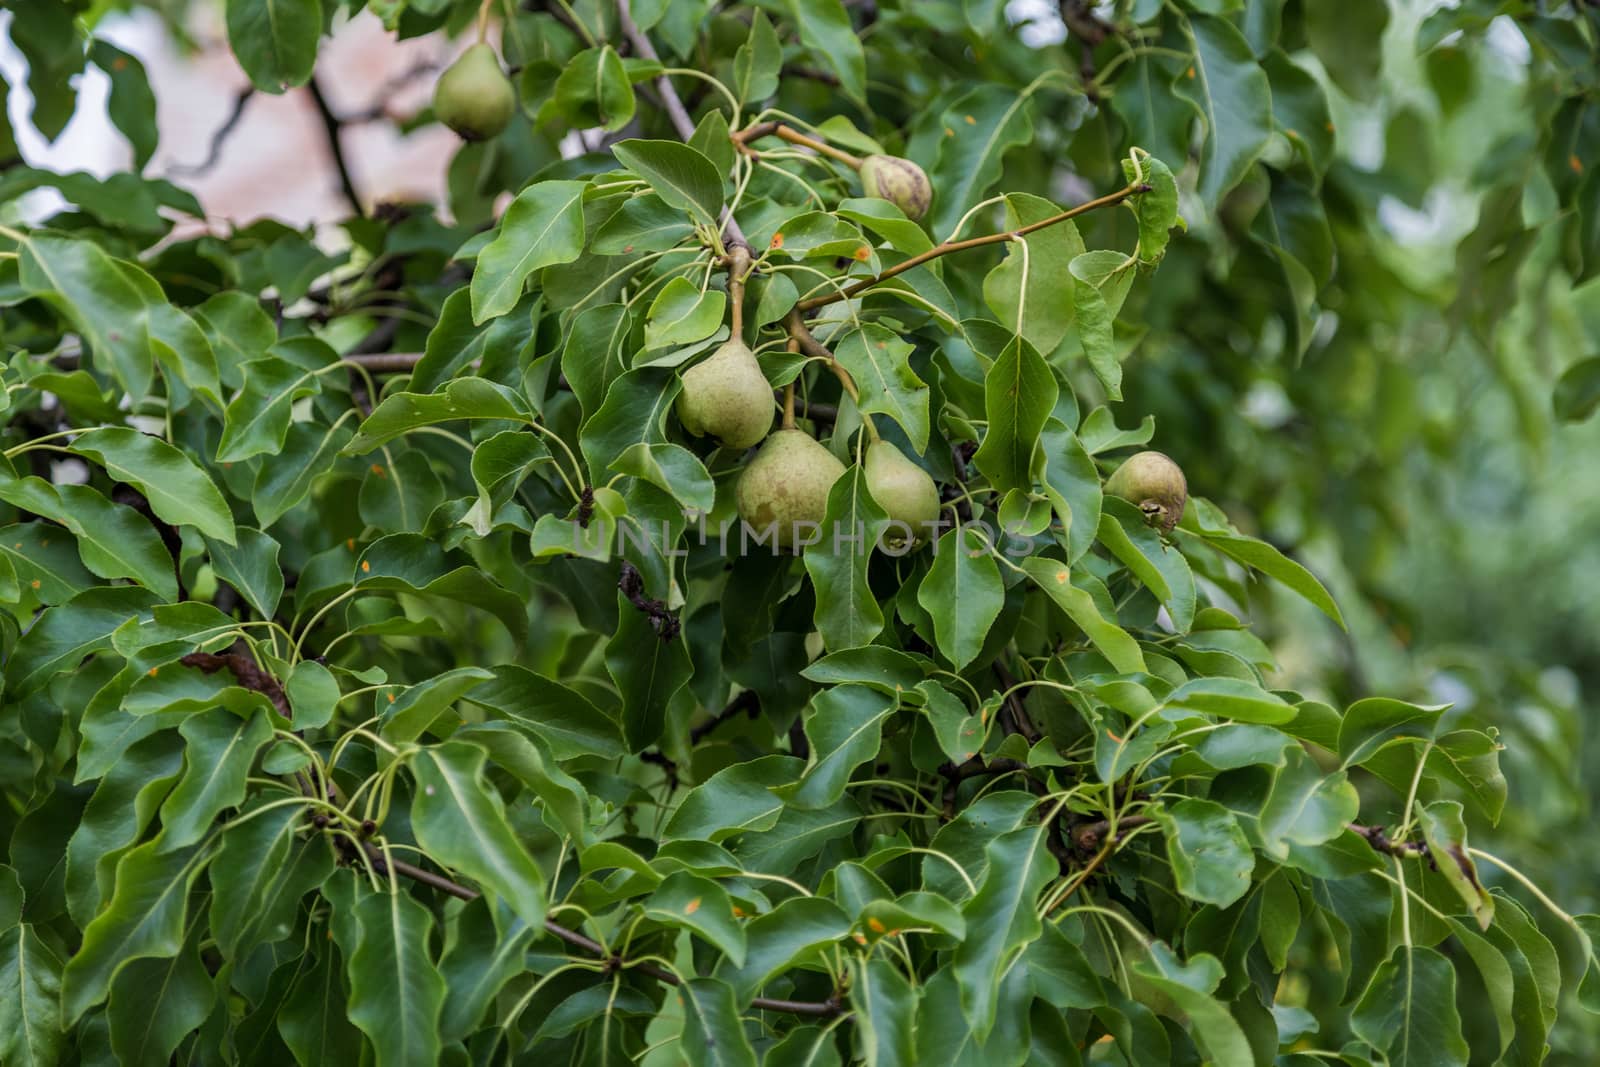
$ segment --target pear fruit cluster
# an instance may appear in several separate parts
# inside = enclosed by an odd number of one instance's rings
[[[829,492],[845,468],[825,447],[806,433],[797,429],[781,429],[768,437],[740,475],[734,490],[739,515],[753,530],[762,531],[775,524],[777,545],[784,550],[794,550],[800,524],[820,524],[825,517]]]
[[[737,337],[721,345],[709,357],[682,374],[683,387],[676,404],[677,414],[685,429],[696,436],[712,436],[725,448],[742,450],[760,443],[768,434],[775,416],[772,389],[751,349]]]
[[[1187,483],[1182,469],[1169,457],[1159,451],[1142,451],[1128,458],[1108,479],[1104,487],[1104,492],[1135,504],[1144,515],[1147,523],[1160,529],[1163,534],[1170,533],[1181,518],[1187,501]]]
[[[437,80],[433,100],[433,109],[436,117],[465,140],[478,141],[493,138],[506,128],[517,106],[516,92],[502,69],[494,48],[486,42],[479,42],[468,48]]]
[[[861,162],[859,171],[865,196],[886,200],[898,207],[909,219],[920,220],[930,207],[932,196],[931,183],[921,167],[905,158],[879,154],[865,156]]]
[[[932,525],[938,518],[940,506],[938,491],[931,477],[919,466],[910,460],[892,442],[877,440],[866,449],[864,472],[868,491],[894,524],[886,535],[886,542],[894,548],[926,540]]]

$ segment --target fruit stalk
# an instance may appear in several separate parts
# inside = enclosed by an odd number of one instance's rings
[[[755,124],[732,135],[736,147],[742,152],[755,153],[749,146],[749,142],[765,136],[775,136],[789,143],[809,148],[819,154],[826,156],[857,170],[861,167],[862,159],[817,139],[801,133],[791,127],[775,121]]]
[[[860,402],[859,391],[848,371],[839,363],[830,350],[819,342],[804,323],[797,309],[791,311],[786,320],[786,326],[791,337],[807,355],[824,360],[831,371],[839,380],[843,389],[859,407]],[[863,425],[870,440],[876,442],[880,437],[870,417],[863,413]]]

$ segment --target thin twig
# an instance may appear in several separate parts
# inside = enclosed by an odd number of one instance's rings
[[[323,126],[330,152],[340,180],[342,193],[357,216],[365,216],[362,202],[349,170],[342,145],[341,136],[343,123],[332,110],[316,77],[312,77],[305,85],[315,105]]]
[[[800,301],[796,309],[801,312],[810,311],[849,298],[941,256],[978,247],[1017,240],[1031,233],[1103,207],[1112,206],[1140,193],[1149,191],[1149,185],[1135,183],[1115,192],[1084,203],[1053,216],[1017,229],[988,234],[959,241],[947,241],[891,267],[870,278],[863,279],[849,286]]]
[[[662,106],[680,139],[686,142],[692,138],[696,127],[684,106],[679,95],[665,74],[659,76],[653,81]],[[633,20],[629,0],[616,0],[620,27],[638,58],[660,62],[660,57],[647,35],[640,30]],[[723,230],[725,244],[749,247],[748,239],[730,212],[724,209]]]
[[[755,690],[743,690],[737,695],[719,712],[709,720],[691,729],[689,739],[691,746],[697,744],[725,723],[743,713],[753,720],[759,716],[760,708],[760,698]]]
[[[174,176],[190,177],[203,174],[216,165],[220,158],[223,146],[238,126],[245,110],[256,91],[253,86],[246,86],[238,91],[229,113],[223,123],[212,135],[206,157],[200,163],[191,165],[172,165],[167,172]]]

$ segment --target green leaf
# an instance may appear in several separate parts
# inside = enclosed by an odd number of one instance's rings
[[[1316,846],[1340,836],[1359,811],[1359,796],[1343,770],[1326,776],[1312,757],[1300,746],[1286,749],[1286,763],[1276,772],[1271,789],[1259,814],[1259,826],[1264,850],[1279,861],[1288,858],[1292,845]]]
[[[1052,353],[1072,327],[1075,316],[1074,292],[1077,287],[1069,265],[1086,250],[1076,226],[1069,221],[1045,227],[1017,240],[1006,242],[1006,256],[983,280],[984,299],[998,321],[1014,332],[1019,332],[1038,353]],[[1060,215],[1062,208],[1040,197],[1019,193],[1005,195],[1004,229],[1011,231]]]
[[[620,721],[626,743],[631,751],[640,751],[656,741],[664,730],[667,705],[693,674],[690,652],[680,634],[659,635],[648,617],[636,608],[619,592],[617,596],[619,619],[615,632],[605,647],[605,665],[616,685],[621,702]]]
[[[437,1062],[440,1054],[439,1023],[446,994],[445,983],[429,953],[428,943],[434,924],[430,910],[404,892],[372,892],[354,906],[359,938],[346,966],[350,989],[348,1017],[369,1037],[378,1067],[406,1067]]]
[[[583,195],[588,183],[575,181],[546,181],[533,184],[522,190],[503,215],[497,235],[479,251],[471,283],[472,317],[475,325],[512,310],[521,299],[524,283],[534,271],[554,265],[572,262],[581,254],[584,236]]]
[[[258,751],[272,737],[273,727],[266,714],[259,711],[245,719],[221,709],[191,715],[179,728],[186,741],[185,774],[160,808],[163,826],[161,839],[166,848],[179,849],[202,839],[221,810],[236,806],[244,799],[247,777]]]
[[[950,104],[938,125],[937,159],[927,171],[936,194],[931,228],[935,234],[949,234],[963,215],[981,201],[1002,175],[1004,158],[1009,149],[1030,144],[1034,136],[1033,117],[1036,105],[1031,93],[1019,94],[1015,88],[994,84],[979,84]]]
[[[307,422],[294,424],[287,432],[283,445],[272,461],[260,464],[250,496],[253,508],[262,528],[267,528],[307,497],[315,480],[330,470],[353,431],[346,422],[327,427]]]
[[[722,325],[726,306],[726,294],[718,290],[703,290],[687,278],[679,276],[669,281],[656,296],[647,314],[645,332],[646,351],[675,346],[689,345],[713,336]]]
[[[460,602],[492,612],[504,625],[519,645],[527,635],[527,608],[521,599],[493,582],[482,570],[468,565],[450,566],[451,560],[436,542],[412,533],[398,533],[381,538],[363,551],[355,566],[355,585],[364,590],[402,592]]]
[[[636,106],[633,89],[621,59],[610,45],[583,50],[565,65],[554,87],[551,98],[541,113],[541,118],[558,116],[572,126],[584,128],[600,127],[612,131],[622,128],[633,118]]]
[[[727,892],[716,883],[685,871],[678,871],[667,877],[644,904],[644,912],[650,919],[693,931],[719,950],[732,966],[737,968],[744,964],[746,950],[745,931],[736,918],[732,902]]]
[[[420,738],[448,708],[483,682],[494,678],[493,672],[477,667],[462,667],[444,672],[410,687],[383,710],[380,716],[380,735],[397,746]]]
[[[175,784],[182,766],[182,746],[174,733],[164,732],[131,745],[125,754],[113,764],[98,785],[69,840],[65,858],[65,886],[69,913],[80,926],[87,926],[112,888],[116,864],[125,851],[138,841],[156,814],[157,808]]]
[[[1468,1063],[1469,1047],[1462,1034],[1461,1021],[1457,1008],[1455,970],[1450,961],[1431,948],[1401,946],[1376,972],[1351,1014],[1351,1028],[1355,1035],[1385,1055],[1392,1067],[1452,1067]]]
[[[678,986],[677,995],[684,1012],[684,1026],[680,1047],[687,1063],[694,1067],[756,1067],[758,1061],[744,1029],[733,990],[727,983],[710,978],[694,978]]]
[[[1195,582],[1190,567],[1180,552],[1168,546],[1137,510],[1125,501],[1114,499],[1105,502],[1097,530],[1099,542],[1112,552],[1166,608],[1174,630],[1181,634],[1189,631],[1193,623],[1196,606]]]
[[[183,946],[187,896],[203,864],[204,853],[194,848],[171,850],[160,837],[128,851],[117,864],[115,887],[109,903],[85,929],[81,948],[68,962],[63,973],[61,1004],[64,1024],[74,1026],[84,1013],[104,999],[117,972],[134,960],[146,958],[170,958]]]
[[[699,840],[715,842],[745,831],[768,829],[775,824],[785,805],[772,791],[771,787],[795,780],[804,768],[801,761],[788,755],[770,755],[731,765],[719,771],[689,791],[679,804],[662,832],[662,841]]]
[[[148,520],[128,505],[114,504],[93,488],[83,485],[50,483],[31,475],[19,479],[0,469],[0,499],[62,525],[77,539],[78,551],[85,568],[102,578],[131,578],[164,600],[176,600],[178,589],[172,556]]]
[[[272,619],[285,589],[284,571],[279,562],[280,545],[274,538],[253,527],[240,526],[235,529],[236,541],[228,543],[207,539],[207,549],[218,578],[228,583],[262,619]]]
[[[671,249],[682,243],[693,234],[693,224],[680,210],[653,194],[644,193],[630,198],[599,228],[590,246],[592,251],[601,255],[639,255]]]
[[[293,936],[303,897],[324,883],[334,870],[334,855],[321,835],[307,834],[309,806],[288,805],[265,811],[257,802],[243,812],[250,817],[224,827],[216,863],[211,868],[210,932],[224,958],[242,962],[258,944]]]
[[[98,650],[109,647],[112,633],[131,619],[149,620],[159,599],[146,589],[123,586],[90,588],[63,604],[47,609],[17,643],[5,665],[7,696],[13,699],[37,691],[59,673],[76,667],[83,658]]]
[[[504,386],[476,377],[460,377],[447,381],[439,392],[428,394],[401,392],[388,395],[361,424],[343,451],[345,455],[363,455],[416,428],[450,421],[487,419],[526,422],[531,418],[525,403],[519,395]]]
[[[639,442],[630,446],[613,462],[612,467],[620,473],[639,477],[665,491],[686,508],[703,513],[712,511],[715,500],[715,484],[700,459],[683,447],[675,444]]]
[[[1203,677],[1193,679],[1183,684],[1166,699],[1168,707],[1187,709],[1231,719],[1238,722],[1278,725],[1294,720],[1297,709],[1276,695],[1252,683],[1225,677]]]
[[[1254,855],[1232,812],[1220,804],[1197,798],[1186,798],[1155,812],[1166,838],[1167,854],[1178,890],[1191,899],[1223,908],[1231,906],[1249,892],[1255,861]]]
[[[882,413],[895,420],[906,433],[916,453],[926,452],[930,431],[929,388],[910,367],[909,358],[915,347],[884,326],[869,323],[847,333],[836,345],[834,354],[856,383],[861,393],[860,410],[865,413]]]
[[[1163,258],[1169,242],[1171,230],[1183,223],[1178,213],[1178,191],[1176,181],[1167,164],[1152,156],[1139,160],[1140,174],[1136,174],[1134,166],[1129,160],[1122,163],[1125,177],[1131,182],[1138,176],[1151,188],[1139,194],[1133,202],[1139,229],[1138,261],[1147,266],[1155,266]]]
[[[783,56],[781,42],[764,10],[757,8],[751,20],[750,32],[746,41],[737,51],[734,61],[734,77],[731,87],[742,104],[751,104],[765,99],[777,91]]]
[[[1369,101],[1374,98],[1381,83],[1383,54],[1382,39],[1390,18],[1388,5],[1381,0],[1356,0],[1333,10],[1323,5],[1310,5],[1305,14],[1306,41],[1328,75],[1339,88],[1356,100]]]
[[[1462,899],[1481,929],[1487,929],[1494,919],[1494,899],[1483,884],[1469,851],[1462,805],[1457,801],[1441,800],[1422,807],[1418,819],[1418,825],[1428,846],[1429,855],[1439,872]]]
[[[217,447],[216,459],[220,463],[238,462],[264,453],[278,454],[282,452],[291,421],[294,402],[322,391],[320,373],[339,362],[336,353],[320,340],[302,337],[281,342],[270,349],[268,357],[243,365],[244,384],[225,409],[223,433]]]
[[[419,750],[409,764],[418,787],[411,806],[411,824],[419,844],[431,858],[464,874],[503,898],[530,927],[542,927],[547,903],[543,875],[513,831],[498,793],[488,784],[483,775],[486,753],[475,745],[447,742]]]
[[[843,797],[850,776],[857,767],[877,757],[881,746],[884,722],[898,707],[897,701],[877,691],[861,686],[844,685],[824,690],[813,699],[811,712],[804,719],[805,732],[810,744],[811,758],[799,781],[791,784],[773,787],[773,792],[792,806],[809,809],[825,808]]]
[[[1419,705],[1382,697],[1374,697],[1357,701],[1347,709],[1339,724],[1338,751],[1345,767],[1361,764],[1389,740],[1401,736],[1432,737],[1442,714],[1448,709],[1449,705]]]
[[[850,933],[852,922],[837,905],[822,897],[792,897],[746,924],[747,954],[743,965],[737,968],[726,966],[717,971],[733,986],[739,1005],[747,1005],[769,979],[814,959]]]
[[[1030,489],[1034,453],[1041,433],[1056,404],[1059,388],[1050,367],[1034,348],[1021,337],[1016,337],[1006,346],[984,378],[985,408],[989,428],[972,460],[996,490]]]
[[[1553,407],[1556,417],[1564,421],[1577,422],[1585,420],[1600,407],[1600,356],[1589,356],[1568,366],[1557,381],[1553,396]]]
[[[813,620],[827,650],[835,651],[868,645],[883,630],[883,612],[867,581],[871,555],[888,526],[888,516],[867,491],[865,475],[857,464],[836,480],[829,492],[827,510],[822,522],[819,541],[804,550],[804,564],[817,593]]]
[[[1085,634],[1100,652],[1122,673],[1143,673],[1146,669],[1145,660],[1137,642],[1121,627],[1103,617],[1090,594],[1071,582],[1071,571],[1065,564],[1041,557],[1029,557],[1021,561],[1021,568],[1032,578]]]
[[[226,22],[229,41],[240,64],[256,88],[269,93],[278,93],[306,83],[310,78],[323,25],[321,0],[226,0]]]
[[[0,1062],[17,1067],[48,1067],[61,1061],[68,1044],[68,1035],[63,1032],[60,991],[63,965],[56,953],[39,935],[31,924],[14,924],[0,932]]]
[[[1037,938],[1043,926],[1035,908],[1039,896],[1057,866],[1044,846],[1043,828],[1032,825],[997,836],[987,847],[988,870],[977,892],[962,908],[969,935],[955,950],[951,963],[960,991],[961,1009],[979,1042],[984,1041],[994,1027],[1006,965],[1018,949]]]
[[[1005,593],[998,566],[990,554],[984,534],[969,526],[945,532],[939,539],[933,564],[917,589],[917,602],[932,618],[935,636],[940,651],[957,671],[965,669],[982,650],[1004,603]]]
[[[1224,194],[1240,182],[1267,144],[1274,128],[1269,84],[1244,37],[1228,20],[1197,14],[1190,17],[1189,30],[1195,49],[1192,64],[1194,78],[1179,78],[1176,90],[1193,102],[1205,121],[1205,133],[1200,152],[1200,176],[1198,192],[1207,209],[1215,212]]]
[[[133,166],[136,173],[147,165],[157,146],[158,136],[156,99],[150,88],[145,69],[139,59],[101,38],[95,38],[90,50],[90,58],[107,76],[111,84],[107,113],[113,124],[128,141],[134,152]]]
[[[495,997],[507,982],[524,971],[528,945],[540,928],[531,927],[514,916],[507,907],[487,897],[466,903],[457,918],[454,939],[447,947],[439,965],[447,990],[440,1025],[441,1038],[447,1042],[463,1039],[479,1026]]]
[[[818,53],[839,78],[840,86],[848,97],[861,104],[866,99],[866,61],[861,41],[841,0],[786,0],[786,4],[804,45]]]
[[[224,498],[210,478],[188,456],[161,439],[125,427],[102,427],[76,437],[70,445],[71,451],[98,461],[115,481],[130,483],[144,494],[155,514],[169,524],[194,526],[204,535],[230,545],[235,543],[235,524]]]
[[[325,940],[315,953],[315,963],[307,969],[302,968],[294,985],[283,1002],[276,1019],[278,1032],[299,1063],[305,1067],[322,1064],[359,1062],[363,1054],[361,1035],[349,1020],[341,953],[337,945]]]
[[[1318,579],[1301,565],[1285,556],[1270,544],[1251,537],[1219,531],[1205,530],[1203,534],[1206,543],[1238,561],[1278,581],[1307,600],[1343,628],[1345,624],[1338,606]]]
[[[1159,942],[1151,946],[1151,958],[1135,965],[1136,973],[1172,1001],[1181,1013],[1181,1022],[1192,1031],[1209,1062],[1220,1064],[1248,1063],[1254,1060],[1251,1046],[1239,1024],[1225,1005],[1211,995],[1217,978],[1221,973],[1221,963],[1205,953],[1191,956],[1187,967],[1179,966],[1171,951]],[[1211,981],[1200,979],[1196,973],[1209,970]]]
[[[631,139],[612,145],[612,151],[618,161],[649,184],[663,201],[671,206],[690,213],[699,224],[718,226],[723,202],[723,183],[715,165],[706,156],[681,142]]]
[[[119,1064],[131,1067],[164,1067],[171,1063],[174,1051],[187,1035],[203,1023],[211,1011],[217,987],[200,956],[200,927],[195,927],[181,950],[171,958],[137,960],[121,970],[113,981],[108,1012],[110,1042]]]
[[[918,1064],[915,1040],[916,1012],[919,996],[899,967],[883,954],[870,959],[853,961],[851,999],[860,1030],[859,1041],[863,1051],[863,1062],[874,1067]]]
[[[557,760],[583,755],[598,755],[611,759],[623,753],[621,729],[613,715],[600,709],[577,691],[520,666],[503,664],[494,667],[492,680],[471,689],[465,699],[495,712],[497,716],[548,744]]]

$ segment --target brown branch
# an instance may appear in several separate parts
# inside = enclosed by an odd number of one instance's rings
[[[839,380],[844,390],[859,407],[859,391],[848,371],[839,363],[831,351],[813,335],[802,319],[798,309],[790,311],[784,323],[790,336],[808,356],[824,360],[829,369]],[[863,415],[863,424],[870,428],[873,424]],[[869,434],[875,439],[877,433],[869,428]]]
[[[168,168],[169,175],[189,177],[203,174],[215,166],[220,158],[223,146],[238,126],[245,110],[256,91],[253,86],[246,86],[237,92],[234,102],[228,115],[212,136],[206,157],[199,164],[187,165],[174,165]]]
[[[1426,841],[1410,841],[1394,842],[1389,839],[1384,828],[1380,826],[1367,826],[1359,824],[1350,824],[1349,829],[1365,839],[1375,851],[1388,855],[1402,857],[1409,855],[1425,856],[1430,853]]]
[[[669,641],[679,634],[680,622],[663,601],[645,595],[642,575],[633,564],[623,561],[617,587],[634,607],[649,618],[650,624],[662,641]]]
[[[674,974],[648,963],[631,964],[620,956],[608,952],[602,944],[576,931],[546,918],[543,929],[553,936],[604,961],[614,970],[628,969],[636,971],[670,986],[680,986],[680,979]],[[380,850],[369,844],[364,846],[376,869],[391,867],[395,873],[460,899],[470,901],[478,898],[479,893],[448,878],[402,860],[392,860],[386,864]],[[757,997],[751,1001],[751,1007],[760,1010],[770,1010],[822,1018],[837,1017],[844,1009],[842,998],[836,994],[824,1001],[816,1002]]]
[[[655,78],[654,85],[660,96],[660,102],[679,138],[686,142],[692,138],[696,126],[684,106],[680,97],[667,76],[663,74]],[[660,57],[647,35],[640,30],[632,18],[630,0],[616,0],[620,28],[638,58],[660,62]],[[724,209],[723,220],[723,233],[726,244],[749,247],[748,239],[730,212]]]
[[[287,718],[292,718],[292,711],[284,690],[276,678],[256,664],[252,659],[240,653],[232,652],[217,654],[202,652],[196,652],[183,656],[179,661],[181,665],[198,669],[207,675],[225,669],[231,672],[242,687],[264,694],[280,714]]]
[[[758,693],[754,690],[743,690],[727,703],[725,707],[710,719],[691,729],[689,736],[690,746],[697,744],[727,722],[741,714],[745,714],[751,720],[757,719],[760,712],[760,701]]]
[[[753,153],[748,143],[765,136],[775,136],[789,143],[805,147],[855,169],[859,169],[863,162],[861,158],[798,131],[774,120],[753,125],[729,136],[739,151]]]
[[[1115,192],[1081,204],[1050,217],[1014,230],[993,233],[958,241],[947,241],[891,267],[870,278],[863,279],[845,288],[800,301],[796,308],[800,312],[810,311],[849,298],[941,256],[974,248],[1017,240],[1029,234],[1100,208],[1118,204],[1132,196],[1149,191],[1150,187],[1142,183],[1135,183]]]
[[[357,216],[365,216],[361,200],[347,164],[341,138],[343,123],[332,110],[316,78],[312,77],[305,85],[314,103],[323,126],[332,159],[338,174],[343,195]]]

